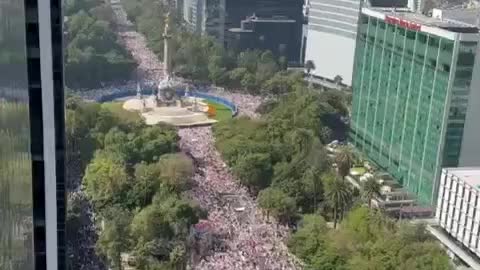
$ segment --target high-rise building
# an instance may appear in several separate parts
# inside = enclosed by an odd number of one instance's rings
[[[354,58],[356,43],[357,27],[360,11],[360,6],[373,7],[390,8],[394,7],[400,10],[409,10],[413,9],[410,5],[415,6],[416,2],[405,0],[371,0],[363,2],[359,0],[308,0],[308,22],[305,61],[311,60],[315,63],[316,67],[311,73],[313,76],[332,81],[337,80],[341,77],[341,82],[346,85],[350,86],[352,82]]]
[[[277,57],[285,57],[289,63],[299,63],[301,54],[301,32],[298,31],[297,22],[294,20],[283,17],[261,18],[255,16],[251,16],[241,22],[241,28],[229,28],[229,36],[232,37],[228,39],[227,47],[234,49],[236,51],[245,51],[249,49],[269,50]]]
[[[436,211],[436,221],[440,228],[456,241],[442,241],[449,249],[468,264],[474,269],[479,269],[480,265],[479,261],[480,253],[480,167],[461,167],[457,168],[446,168],[442,170]],[[461,252],[464,250],[469,252]]]
[[[313,76],[334,80],[335,76],[340,76],[344,84],[351,85],[356,38],[358,16],[360,8],[360,0],[310,0],[310,4],[308,18],[308,24],[305,61],[311,60],[316,64],[316,68],[312,72]]]
[[[471,167],[466,167],[462,168],[446,168],[442,170],[436,214],[436,218],[441,227],[467,247],[478,256],[480,256],[480,167],[475,168]]]
[[[193,32],[199,34],[206,34],[213,37],[219,42],[224,45],[235,44],[235,35],[232,35],[229,29],[241,27],[241,22],[254,15],[260,18],[266,18],[281,17],[295,21],[295,35],[299,37],[292,41],[298,42],[298,55],[300,55],[302,27],[303,21],[303,4],[301,0],[200,0],[183,0],[183,17],[189,28]]]
[[[200,14],[202,0],[184,0],[183,10],[183,18],[188,28],[191,32],[200,34],[201,28],[201,15],[203,14]]]
[[[235,44],[236,35],[232,33],[229,29],[233,29],[241,27],[241,22],[249,17],[254,16],[260,18],[269,18],[280,17],[283,19],[294,20],[293,28],[295,39],[290,41],[290,46],[298,49],[297,55],[300,59],[301,52],[303,17],[303,0],[245,0],[241,1],[235,0],[226,0],[225,11],[225,31],[227,32],[225,35],[225,43],[228,47],[229,44]]]
[[[223,45],[225,30],[225,0],[184,0],[183,5],[183,17],[189,28],[193,32],[199,34],[206,34],[214,38]]]
[[[40,3],[36,0],[27,1],[1,0],[0,5],[0,231],[0,270],[66,270],[65,253],[65,203],[64,180],[64,126],[62,28],[61,1],[55,0]]]
[[[436,201],[441,167],[471,166],[478,162],[478,146],[471,144],[473,140],[480,138],[479,107],[473,97],[478,97],[480,89],[477,82],[478,62],[477,52],[479,36],[476,26],[444,21],[414,13],[362,8],[359,24],[354,69],[353,86],[353,102],[350,141],[380,167],[388,172],[410,192],[416,195],[422,205],[433,205]]]

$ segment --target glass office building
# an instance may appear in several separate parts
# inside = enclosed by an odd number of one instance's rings
[[[466,137],[480,136],[478,120],[465,121],[470,98],[479,91],[477,87],[472,87],[472,80],[474,73],[478,40],[478,29],[470,25],[447,22],[418,14],[405,12],[388,12],[363,8],[359,22],[354,68],[353,85],[353,103],[350,139],[352,143],[374,162],[391,174],[409,191],[416,195],[422,205],[433,205],[436,200],[441,167],[459,166],[468,163],[468,150],[462,149],[462,143]],[[476,130],[466,135],[465,131],[467,126],[477,126]]]
[[[181,6],[183,10],[183,18],[188,28],[191,31],[198,34],[206,34],[215,38],[218,42],[227,46],[235,43],[233,39],[237,35],[232,35],[229,29],[241,27],[241,22],[251,16],[255,15],[259,17],[266,18],[279,17],[285,19],[291,19],[295,21],[295,39],[290,43],[297,42],[294,47],[297,48],[297,61],[301,53],[300,50],[303,18],[302,7],[303,2],[295,0],[244,0],[240,1],[236,0],[184,0]]]
[[[55,0],[40,4],[36,1],[0,0],[0,7],[0,234],[0,270],[50,270],[65,269],[64,242],[64,215],[65,209],[63,152],[64,148],[64,130],[63,93],[62,20],[60,2]]]

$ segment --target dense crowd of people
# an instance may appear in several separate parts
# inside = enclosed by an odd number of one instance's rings
[[[77,224],[80,226],[77,231],[69,231],[67,227],[67,256],[69,267],[69,269],[76,270],[105,270],[107,269],[101,258],[96,254],[95,245],[98,237],[94,220],[94,215],[92,206],[85,196],[84,192],[79,189],[75,191],[70,192],[68,202],[81,205],[80,218],[84,221]]]
[[[163,66],[156,55],[151,50],[147,48],[147,43],[143,35],[134,30],[132,23],[128,20],[127,15],[120,3],[114,3],[113,8],[117,24],[119,25],[121,30],[118,33],[122,43],[130,52],[138,65],[139,78],[140,77],[147,80],[160,81],[164,76],[164,71]]]
[[[197,167],[194,177],[196,185],[188,194],[209,212],[207,223],[211,226],[216,245],[209,253],[200,260],[195,262],[194,269],[300,269],[302,264],[289,254],[284,242],[288,232],[288,228],[272,223],[266,222],[256,205],[255,200],[250,196],[245,188],[238,184],[214,146],[214,140],[211,127],[193,127],[179,130],[181,148],[193,158]],[[154,54],[147,48],[145,38],[140,34],[127,28],[118,32],[124,45],[132,54],[139,65],[139,77],[144,83],[153,85],[162,79],[163,75],[162,65]],[[74,258],[75,265],[72,269],[104,269],[104,265],[99,261],[93,249],[97,235],[96,235],[91,205],[86,202],[84,214],[91,220],[81,228],[76,238],[68,243],[76,248],[68,254]],[[255,110],[260,104],[263,99],[254,96],[215,90],[210,90],[212,94],[230,100],[238,106],[240,114],[252,117],[257,117]],[[135,82],[131,82],[120,85],[82,92],[82,97],[86,99],[97,100],[103,96],[110,95],[122,90],[136,89]],[[84,194],[79,190],[78,181],[74,181],[71,187],[70,199],[85,200]],[[118,21],[126,26],[130,25],[122,8],[117,6],[114,10]]]
[[[188,194],[209,212],[208,221],[213,229],[212,234],[219,241],[223,249],[215,249],[196,265],[194,269],[301,269],[301,263],[288,253],[288,249],[284,243],[289,228],[273,223],[266,222],[252,197],[245,188],[239,185],[215,148],[213,135],[210,127],[196,127],[182,129],[178,132],[181,138],[180,148],[194,158],[199,167],[194,176],[195,186]]]
[[[233,103],[237,106],[240,115],[247,116],[251,118],[255,118],[260,115],[256,113],[256,109],[262,103],[264,99],[259,96],[255,96],[247,94],[231,92],[211,90],[208,92],[216,96],[221,97]]]

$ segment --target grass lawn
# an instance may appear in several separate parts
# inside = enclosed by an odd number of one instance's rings
[[[137,122],[142,121],[142,119],[138,113],[129,111],[123,109],[123,102],[108,102],[101,104],[102,108],[108,109],[110,111],[115,115],[126,122]]]
[[[222,104],[214,102],[209,100],[205,100],[208,104],[214,106],[216,110],[216,117],[215,115],[214,119],[220,122],[221,121],[226,121],[224,120],[232,119],[232,113],[230,109]]]
[[[362,175],[366,173],[366,169],[363,167],[354,167],[356,168],[352,168],[351,171],[353,173],[357,175]]]

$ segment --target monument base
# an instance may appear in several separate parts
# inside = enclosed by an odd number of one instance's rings
[[[218,121],[208,117],[206,113],[208,106],[207,104],[198,100],[194,101],[190,100],[190,106],[186,107],[180,107],[178,102],[176,106],[163,106],[157,107],[156,104],[155,99],[151,97],[144,99],[140,99],[136,97],[127,100],[123,105],[124,110],[139,112],[144,119],[147,125],[155,125],[159,123],[164,123],[180,127],[187,127],[205,125],[210,125],[215,123]],[[195,102],[195,105],[191,104]]]

